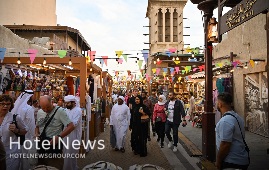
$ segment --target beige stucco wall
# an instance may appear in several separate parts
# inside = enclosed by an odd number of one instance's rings
[[[54,26],[58,25],[57,24],[56,7],[56,0],[0,0],[0,25],[24,25],[22,24],[29,25]]]
[[[228,33],[227,38],[220,43],[214,47],[213,54],[214,58],[222,57],[229,55],[231,51],[238,56],[233,60],[239,60],[247,63],[251,59],[265,59],[266,61],[267,55],[267,48],[266,31],[264,28],[266,21],[266,15],[260,14],[247,22],[229,32]],[[244,112],[245,103],[244,102],[244,75],[252,73],[262,72],[266,70],[265,69],[266,62],[259,62],[257,65],[256,63],[253,69],[249,64],[248,69],[241,68],[235,69],[234,74],[234,104],[236,112],[243,117],[245,117]]]
[[[53,53],[49,50],[37,45],[33,44],[30,43],[28,39],[26,39],[22,38],[15,34],[10,30],[2,26],[0,26],[0,47],[5,48],[7,48],[6,55],[4,56],[13,57],[18,57],[18,54],[8,53],[11,52],[21,52],[21,57],[29,57],[29,55],[23,53],[27,53],[27,49],[37,49],[38,51],[37,56],[43,56],[43,54],[49,54]],[[54,55],[50,55],[45,57],[55,57],[59,55],[52,56]]]

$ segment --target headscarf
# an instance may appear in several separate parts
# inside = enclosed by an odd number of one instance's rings
[[[161,95],[158,97],[162,99],[162,102],[158,101],[158,105],[164,105],[166,102],[166,97],[163,95]]]
[[[72,102],[72,101],[76,103],[76,107],[80,107],[80,103],[78,102],[80,102],[78,97],[73,95],[68,95],[64,97],[64,101],[67,102]]]
[[[29,99],[33,96],[34,92],[31,90],[25,90],[25,91],[21,93],[17,99],[14,104],[14,108],[11,110],[12,114],[18,114],[18,111],[25,106],[29,105],[27,103]]]
[[[119,100],[119,98],[123,100],[124,103],[125,99],[123,96],[119,96],[118,98]]]
[[[143,100],[142,96],[138,95],[134,98],[138,97],[140,99],[140,103],[138,104],[135,103],[135,107],[142,107],[143,105]]]

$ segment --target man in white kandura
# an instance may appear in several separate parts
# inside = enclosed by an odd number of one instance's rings
[[[124,102],[124,98],[123,96],[119,96],[118,99],[118,103],[113,106],[110,117],[110,127],[113,128],[116,138],[116,145],[115,149],[116,151],[120,150],[123,154],[125,152],[125,148],[124,148],[126,137],[127,131],[129,126],[130,118],[130,111],[128,107]]]
[[[14,104],[14,107],[11,112],[12,112],[13,115],[20,115],[20,116],[25,124],[28,128],[28,130],[26,134],[25,135],[25,140],[31,140],[33,141],[35,134],[35,123],[34,110],[31,106],[27,104],[28,100],[33,96],[34,92],[31,90],[26,90],[22,92],[17,99]],[[23,158],[21,162],[21,169],[30,169],[34,167],[36,165],[29,162],[29,158]],[[30,149],[27,149],[22,146],[22,153],[27,154],[28,154],[29,150]],[[27,148],[31,147],[29,143],[29,141],[26,146]]]
[[[64,137],[65,144],[69,139],[69,145],[67,150],[64,146],[63,148],[64,150],[64,154],[73,154],[72,158],[64,158],[64,165],[63,169],[77,170],[78,169],[77,162],[77,158],[75,158],[75,154],[77,154],[79,153],[79,149],[76,149],[72,147],[72,143],[74,140],[78,140],[81,141],[82,131],[82,112],[80,106],[79,108],[77,103],[76,105],[76,97],[72,95],[69,95],[64,97],[64,100],[66,108],[66,112],[69,118],[73,123],[75,127],[75,128],[65,139]]]

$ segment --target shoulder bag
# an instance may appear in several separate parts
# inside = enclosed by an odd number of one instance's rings
[[[248,153],[248,159],[250,165],[250,158],[249,154],[250,150],[246,142],[242,133],[242,131],[238,120],[234,115],[230,113],[227,113],[223,116],[229,115],[235,118],[238,124],[242,138],[245,145],[245,148]]]
[[[51,141],[49,140],[53,139],[46,136],[46,132],[45,131],[48,126],[52,120],[56,113],[60,107],[58,107],[54,112],[54,113],[46,123],[44,128],[40,136],[38,137],[40,138],[39,145],[40,151],[39,149],[38,153],[62,153],[62,148],[61,146],[60,148],[58,143],[56,144],[55,145],[55,149],[53,149],[53,145],[51,145],[49,149],[46,149],[42,148],[42,142],[45,140]]]

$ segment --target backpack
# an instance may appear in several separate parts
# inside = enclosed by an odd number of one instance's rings
[[[18,138],[20,142],[20,145],[24,145],[23,144],[25,140],[25,135],[19,135],[15,133],[15,134]],[[17,123],[16,118],[18,114],[13,114],[13,119],[12,123],[15,124],[15,125],[18,130],[18,126]]]
[[[109,162],[102,161],[98,161],[98,162],[90,164],[90,165],[85,166],[82,170],[123,170],[122,168],[113,164]]]
[[[147,164],[141,165],[136,164],[131,166],[130,165],[129,170],[166,170],[163,168],[155,165],[149,164]]]

